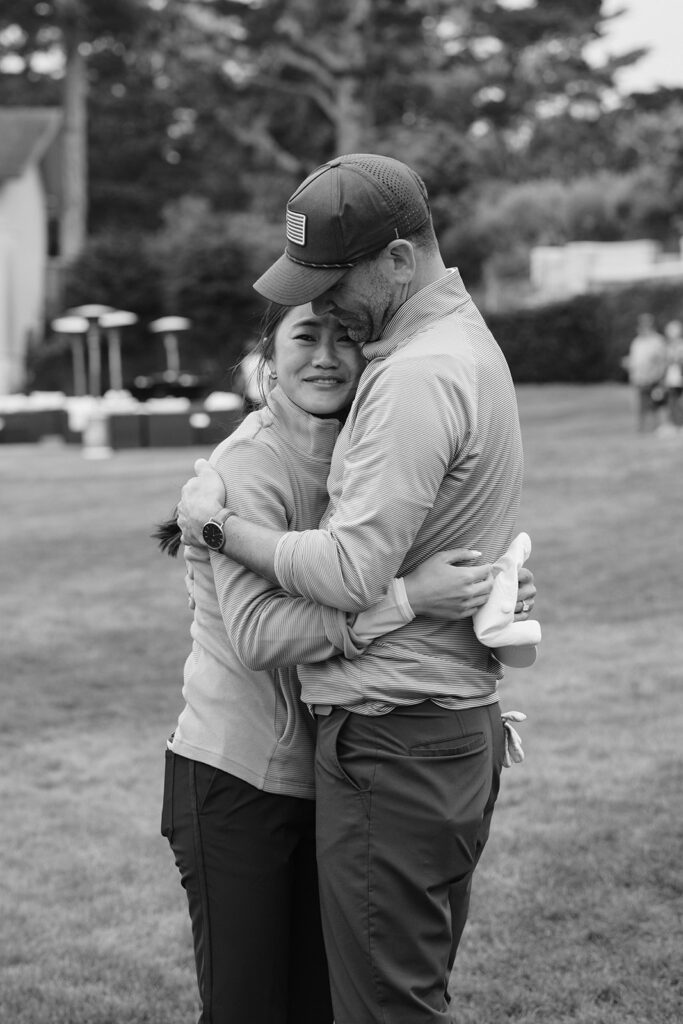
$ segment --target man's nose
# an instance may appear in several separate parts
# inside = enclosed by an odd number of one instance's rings
[[[332,307],[330,300],[329,290],[311,301],[312,310],[315,316],[322,316],[331,311]]]

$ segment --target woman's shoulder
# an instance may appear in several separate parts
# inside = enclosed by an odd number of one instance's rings
[[[216,446],[209,459],[210,463],[226,478],[247,473],[251,475],[264,473],[279,477],[287,476],[287,460],[284,456],[285,446],[272,413],[268,408],[264,407],[249,414],[232,433]]]
[[[222,479],[233,510],[256,522],[282,529],[282,516],[292,516],[295,469],[294,461],[286,457],[284,450],[277,440],[277,434],[270,415],[261,415],[263,409],[251,414],[222,442],[212,452],[209,461]]]
[[[211,461],[217,460],[223,457],[233,449],[240,448],[248,448],[256,450],[264,446],[272,447],[272,442],[275,435],[272,412],[266,407],[262,407],[248,414],[231,433],[226,436],[214,449],[211,456]]]

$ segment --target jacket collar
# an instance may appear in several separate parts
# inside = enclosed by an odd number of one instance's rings
[[[404,302],[386,324],[377,340],[363,345],[363,355],[369,360],[385,357],[408,342],[408,340],[421,330],[453,312],[455,308],[471,300],[458,270],[454,268],[448,270],[444,276],[424,287]]]
[[[341,427],[340,421],[333,418],[328,419],[317,417],[304,411],[289,399],[278,384],[269,394],[267,400],[268,411],[272,414],[269,425],[283,429],[295,449],[305,455],[329,461]]]

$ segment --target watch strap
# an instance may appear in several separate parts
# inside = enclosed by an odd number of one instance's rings
[[[222,528],[229,517],[235,514],[231,509],[224,507],[211,517],[210,521],[214,522]]]

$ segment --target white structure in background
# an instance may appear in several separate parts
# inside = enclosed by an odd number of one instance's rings
[[[119,310],[112,310],[102,314],[99,319],[99,325],[104,335],[107,346],[109,379],[109,388],[113,391],[123,391],[123,382],[124,378],[121,349],[121,329],[135,324],[138,320],[137,315],[129,311]]]
[[[62,117],[59,109],[43,108],[0,107],[0,395],[19,390],[24,384],[25,355],[30,344],[41,340],[44,329],[46,290],[48,282],[48,225],[58,217],[60,200],[58,150]]]
[[[598,291],[614,286],[647,281],[683,280],[683,238],[679,254],[664,254],[656,241],[646,239],[620,242],[573,242],[563,246],[539,246],[532,248],[530,255],[530,279],[535,301],[553,301],[592,291]]]
[[[163,378],[171,382],[179,378],[181,365],[178,335],[189,330],[192,325],[189,319],[179,316],[165,316],[149,323],[148,328],[151,333],[161,335],[164,346],[166,361],[166,368]]]
[[[73,387],[73,395],[78,396],[85,395],[87,391],[86,363],[84,346],[89,326],[88,320],[84,317],[77,315],[58,317],[51,322],[51,327],[57,336],[65,338],[70,344],[72,359]]]
[[[91,303],[67,310],[67,316],[78,316],[84,318],[88,324],[88,328],[86,336],[88,385],[87,393],[94,396],[102,395],[101,335],[100,326],[101,317],[105,314],[114,312],[113,307],[97,303]]]

